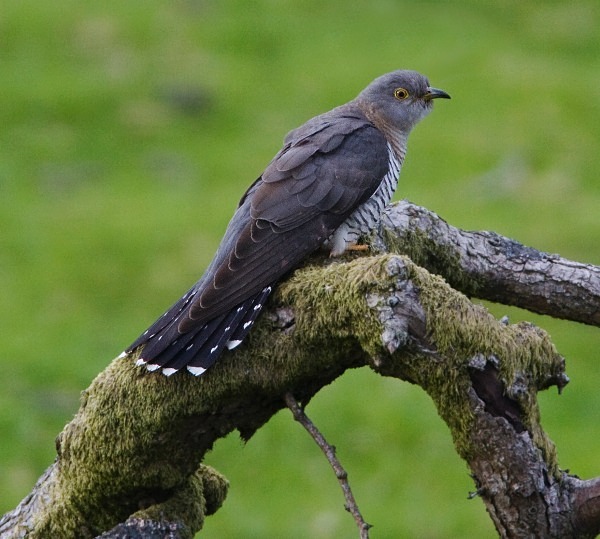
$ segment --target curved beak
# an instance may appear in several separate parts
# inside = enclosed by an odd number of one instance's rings
[[[431,87],[428,87],[426,92],[423,97],[424,100],[429,101],[433,99],[440,98],[451,99],[451,96],[443,90]]]

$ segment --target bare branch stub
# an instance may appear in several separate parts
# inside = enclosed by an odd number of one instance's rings
[[[333,469],[344,494],[346,510],[351,513],[355,521],[359,531],[359,535],[361,539],[368,539],[371,526],[363,518],[353,494],[348,479],[348,474],[337,457],[335,447],[329,444],[322,434],[306,414],[292,394],[288,392],[285,395],[285,401],[287,406],[293,414],[294,419],[302,425],[312,437],[324,454]]]

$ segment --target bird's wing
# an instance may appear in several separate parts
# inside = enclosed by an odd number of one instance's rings
[[[285,146],[276,156],[259,179],[249,189],[229,225],[216,256],[201,282],[196,294],[187,309],[187,315],[180,318],[178,327],[180,332],[190,331],[225,312],[279,279],[293,268],[309,254],[315,251],[356,208],[373,194],[388,170],[388,153],[386,140],[381,132],[364,119],[356,117],[347,117],[337,121],[326,120],[321,125],[311,126],[303,131],[301,127],[288,135]]]
[[[335,111],[314,119],[287,135],[283,148],[243,196],[213,260],[200,280],[172,307],[129,347],[128,352],[147,342],[144,352],[148,360],[162,353],[175,339],[185,344],[184,334],[194,335],[209,322],[217,324],[230,311],[252,297],[264,295],[265,290],[298,265],[306,256],[315,251],[356,208],[373,194],[388,170],[388,152],[385,137],[371,124],[359,115],[335,116]]]

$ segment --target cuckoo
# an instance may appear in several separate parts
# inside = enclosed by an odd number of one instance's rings
[[[429,113],[436,98],[451,98],[445,91],[430,86],[426,77],[414,71],[398,70],[377,78],[351,101],[313,118],[287,134],[283,146],[259,177],[243,195],[212,261],[198,282],[162,316],[143,333],[121,356],[136,353],[138,365],[170,375],[185,367],[193,375],[202,375],[226,349],[233,349],[243,341],[277,283],[308,256],[325,244],[332,256],[337,256],[354,247],[359,239],[377,226],[382,211],[393,195],[405,155],[408,135],[414,126]]]

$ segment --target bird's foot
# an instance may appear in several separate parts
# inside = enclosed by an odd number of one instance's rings
[[[349,243],[345,245],[343,250],[332,249],[329,256],[332,258],[340,256],[347,252],[364,252],[369,250],[370,246],[366,244]]]
[[[352,243],[354,244],[349,244],[346,248],[347,251],[368,251],[370,248],[370,246],[366,244],[360,244]]]

